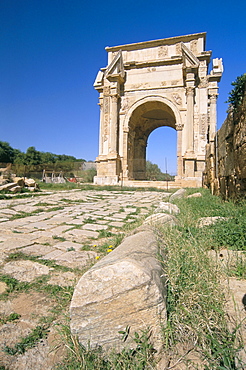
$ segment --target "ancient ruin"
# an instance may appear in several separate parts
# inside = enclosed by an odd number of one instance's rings
[[[213,60],[211,72],[207,73],[211,57],[211,51],[205,51],[206,32],[188,35],[105,48],[108,53],[108,66],[99,70],[94,86],[99,93],[100,121],[99,155],[97,159],[97,175],[94,179],[95,184],[119,184],[130,185],[136,180],[145,180],[146,154],[146,148],[150,133],[157,128],[163,126],[169,126],[177,131],[177,175],[175,179],[176,185],[183,186],[202,186],[202,175],[205,164],[205,145],[214,140],[216,129],[216,104],[218,93],[218,86],[223,70],[222,60],[217,58]]]

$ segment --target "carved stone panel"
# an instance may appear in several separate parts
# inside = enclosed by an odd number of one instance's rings
[[[163,58],[168,56],[168,46],[166,45],[162,46],[161,45],[158,49],[158,56],[159,58]]]

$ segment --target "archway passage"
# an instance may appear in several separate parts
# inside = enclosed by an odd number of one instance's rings
[[[149,180],[148,169],[148,162],[150,162],[149,165],[153,164],[157,164],[162,173],[166,174],[167,173],[172,176],[177,176],[177,131],[169,126],[164,126],[156,129],[150,134],[147,142],[146,153],[146,171],[147,177]]]
[[[174,113],[170,107],[162,102],[158,101],[148,101],[137,107],[133,112],[130,118],[128,126],[129,128],[127,157],[128,171],[128,176],[130,180],[146,180],[146,149],[149,136],[155,129],[164,126],[175,128],[176,121]]]

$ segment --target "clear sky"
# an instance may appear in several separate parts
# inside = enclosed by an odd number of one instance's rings
[[[9,142],[12,147],[25,151],[29,146],[35,146],[37,150],[69,155],[94,161],[98,153],[99,113],[98,94],[93,87],[94,80],[99,69],[106,66],[107,58],[105,47],[201,32],[207,32],[206,50],[213,50],[212,58],[223,58],[224,72],[220,85],[220,95],[218,99],[218,128],[223,122],[226,115],[228,93],[231,89],[231,82],[246,71],[246,0],[189,1],[141,0],[108,1],[88,0],[0,0],[0,140]],[[175,173],[176,151],[176,131],[166,128],[156,129],[150,136],[147,151],[147,158],[165,170],[165,158],[167,158],[168,172]]]

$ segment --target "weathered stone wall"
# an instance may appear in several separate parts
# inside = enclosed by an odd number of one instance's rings
[[[215,141],[207,145],[206,152],[206,167],[204,175],[204,185],[208,186],[211,189],[212,193],[220,194],[224,199],[241,197],[246,195],[246,90],[245,92],[243,102],[236,113],[229,113],[225,121],[215,137]]]

